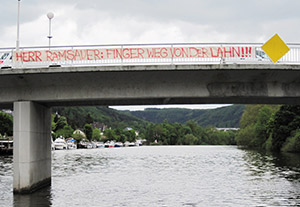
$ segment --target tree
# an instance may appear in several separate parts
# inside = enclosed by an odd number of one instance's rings
[[[83,130],[85,134],[87,139],[90,141],[92,140],[93,129],[91,124],[86,124],[85,123],[84,128]]]
[[[57,132],[55,131],[62,129],[67,125],[68,125],[67,120],[67,118],[63,116],[59,116],[59,117],[56,123],[55,122],[55,127],[53,131]]]
[[[93,131],[92,135],[92,139],[95,140],[100,141],[101,135],[100,134],[100,130],[98,128],[94,128]]]
[[[59,117],[60,117],[58,113],[55,113],[54,118],[55,119],[53,120],[56,124],[58,121]]]
[[[248,126],[244,128],[239,131],[236,137],[236,140],[237,144],[245,147],[251,147],[251,142],[252,140],[255,136],[255,128],[252,126]]]
[[[132,142],[134,142],[136,139],[136,135],[135,130],[131,129],[132,130],[125,130],[125,133],[124,133],[127,140],[127,141]]]
[[[264,105],[259,111],[256,122],[254,126],[255,133],[254,137],[251,142],[251,145],[256,148],[261,148],[261,149],[265,148],[266,142],[269,136],[268,131],[269,123],[271,119],[273,112],[271,107],[267,105]]]
[[[197,139],[194,135],[190,134],[188,134],[184,136],[184,144],[187,145],[195,145],[197,141]]]
[[[283,105],[280,109],[275,115],[274,120],[271,125],[272,141],[272,150],[276,151],[280,151],[287,139],[287,138],[291,136],[292,132],[298,129],[300,125],[300,106],[298,105]]]
[[[90,114],[89,112],[86,117],[85,123],[86,122],[88,124],[89,124],[93,123],[93,119]]]
[[[67,138],[72,137],[74,130],[71,126],[67,125],[65,125],[63,129],[60,129],[55,132],[55,136],[57,137],[61,136]]]
[[[154,130],[153,130],[155,125],[152,123],[150,123],[146,128],[146,130],[144,134],[145,134],[145,139],[146,139],[148,143],[153,143],[155,140],[154,134]]]
[[[104,136],[105,136],[107,140],[115,140],[116,138],[116,136],[114,130],[110,129],[106,129],[104,132]]]
[[[287,138],[287,139],[282,148],[282,151],[287,152],[295,152],[299,153],[300,151],[300,129],[297,130],[293,132],[291,137]]]
[[[166,129],[163,128],[160,124],[156,124],[154,127],[153,132],[153,136],[154,140],[161,141],[163,141],[165,139]]]
[[[4,135],[5,134],[9,135],[7,136],[12,136],[13,134],[13,120],[12,116],[6,113],[2,112],[0,112],[0,134]]]
[[[245,147],[251,148],[266,149],[269,142],[268,139],[270,136],[270,123],[273,118],[273,114],[279,109],[279,106],[273,105],[247,105],[241,119],[240,124],[241,128],[236,137],[236,141],[238,145],[241,145]]]

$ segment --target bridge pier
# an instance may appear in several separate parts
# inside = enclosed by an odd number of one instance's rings
[[[51,133],[51,117],[50,108],[44,106],[34,102],[28,101],[23,101],[19,102],[14,102],[14,141],[13,164],[13,169],[14,173],[13,178],[13,189],[14,193],[31,193],[37,189],[51,184],[51,141],[50,137]]]

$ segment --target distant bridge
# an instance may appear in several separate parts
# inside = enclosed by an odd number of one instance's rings
[[[2,65],[5,69],[0,70],[0,107],[5,108],[13,108],[14,112],[14,192],[29,192],[40,186],[47,185],[51,182],[51,143],[50,139],[51,129],[50,107],[57,106],[92,105],[180,104],[236,103],[261,104],[300,104],[300,71],[299,44],[289,45],[291,51],[274,65],[257,44],[157,44],[155,45],[124,45],[52,47],[50,51],[46,48],[21,48],[18,52],[8,49],[0,50],[5,57],[2,61]]]

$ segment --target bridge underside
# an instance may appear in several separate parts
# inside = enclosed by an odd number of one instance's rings
[[[288,67],[284,65],[244,65],[236,65],[180,65],[174,66],[170,65],[150,66],[119,66],[68,68],[43,68],[36,71],[38,69],[14,69],[10,71],[4,71],[0,77],[0,95],[1,99],[0,108],[8,107],[12,108],[12,103],[16,101],[33,101],[49,107],[56,106],[97,105],[141,105],[145,104],[149,105],[154,104],[213,104],[224,103],[257,104],[295,104],[300,103],[300,67],[293,65]]]

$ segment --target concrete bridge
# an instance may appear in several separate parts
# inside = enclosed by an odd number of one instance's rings
[[[300,104],[300,63],[288,62],[276,64],[261,61],[253,62],[244,62],[239,58],[237,62],[221,57],[216,62],[202,63],[189,62],[179,63],[171,57],[167,63],[129,63],[124,64],[123,59],[118,63],[111,64],[75,65],[68,64],[57,67],[48,67],[43,66],[25,67],[18,65],[0,71],[0,108],[12,108],[14,112],[14,193],[30,192],[40,187],[51,183],[51,119],[50,108],[54,106],[93,105],[180,104],[236,103],[243,104]]]

